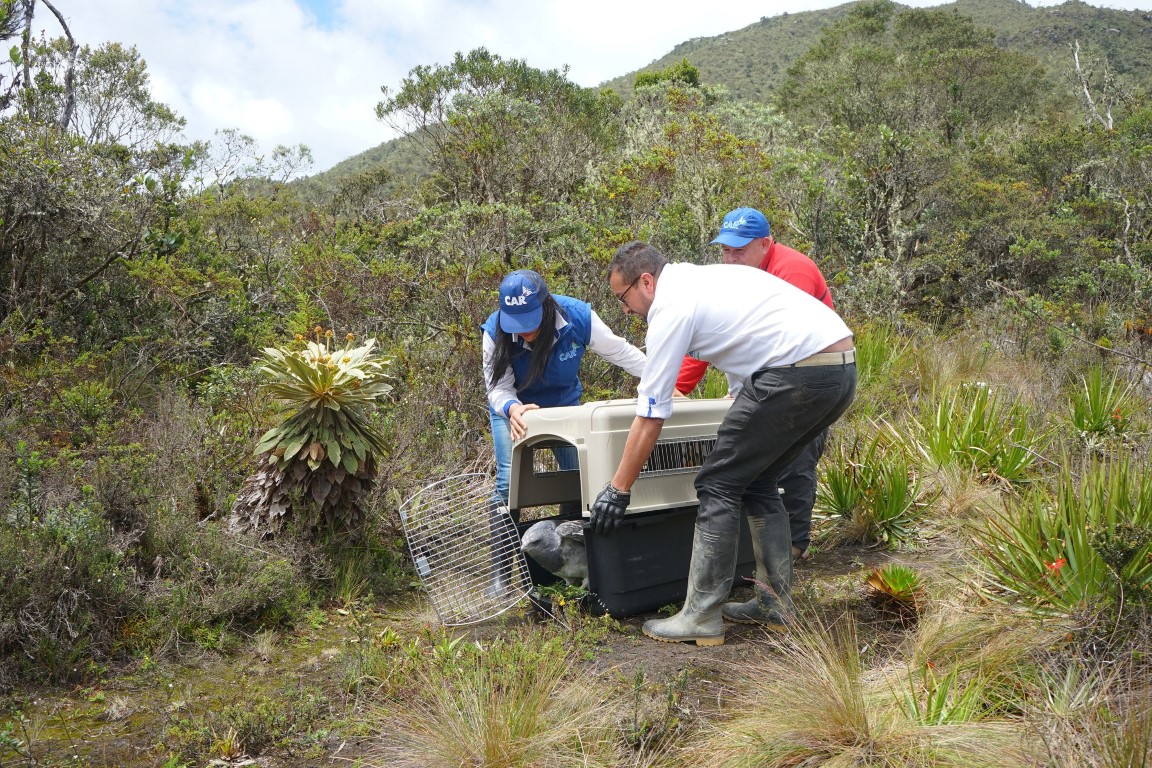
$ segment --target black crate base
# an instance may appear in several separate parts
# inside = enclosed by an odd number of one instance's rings
[[[590,608],[606,612],[615,618],[625,618],[682,602],[686,592],[697,506],[692,506],[628,515],[615,532],[603,536],[585,528],[585,540],[589,564],[589,587],[594,596]],[[735,586],[745,583],[744,578],[754,574],[755,562],[746,520],[742,518],[741,532]],[[555,584],[559,579],[546,571],[528,557],[529,570],[534,585]],[[535,521],[519,524],[521,536]]]

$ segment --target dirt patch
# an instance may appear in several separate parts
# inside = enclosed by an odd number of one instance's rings
[[[734,667],[741,667],[760,654],[774,652],[779,636],[772,631],[753,625],[726,624],[725,644],[714,647],[699,647],[688,643],[675,644],[654,641],[642,635],[641,626],[646,620],[663,616],[659,613],[651,613],[621,620],[622,633],[614,636],[603,653],[589,664],[606,674],[643,668],[646,675],[653,680],[670,680],[686,672],[703,677],[730,678]],[[866,599],[863,584],[864,576],[874,568],[895,560],[903,562],[917,557],[912,553],[896,554],[869,548],[846,548],[814,555],[811,559],[797,562],[795,588],[798,613],[830,622],[850,610],[858,622],[877,631],[887,631],[891,623],[884,617],[877,615]],[[751,587],[739,586],[733,592],[732,599],[745,600],[752,596]]]

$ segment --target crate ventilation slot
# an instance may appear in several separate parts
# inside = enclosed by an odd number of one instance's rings
[[[701,437],[658,441],[649,457],[641,470],[640,477],[660,476],[695,472],[699,470],[705,459],[715,446],[716,436]]]

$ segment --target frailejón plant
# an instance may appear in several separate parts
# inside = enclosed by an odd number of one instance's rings
[[[276,532],[293,512],[309,531],[342,533],[356,530],[362,521],[362,500],[370,489],[378,458],[386,452],[385,442],[370,420],[370,411],[392,388],[388,381],[388,360],[376,353],[374,339],[355,347],[351,333],[343,347],[333,348],[333,332],[316,327],[312,341],[297,337],[303,346],[265,348],[260,371],[266,378],[264,390],[289,410],[287,418],[264,434],[255,451],[261,456],[256,472],[247,479],[233,507],[230,523],[234,530]]]

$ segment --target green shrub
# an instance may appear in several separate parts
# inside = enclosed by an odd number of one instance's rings
[[[820,527],[820,541],[833,544],[858,543],[871,544],[880,543],[896,546],[909,543],[915,536],[914,524],[930,501],[922,490],[919,476],[900,446],[891,444],[879,433],[874,433],[865,447],[855,442],[850,448],[837,441],[827,461],[822,463],[821,481],[818,486],[815,510],[829,521]]]
[[[222,647],[221,629],[226,626],[257,628],[290,623],[307,600],[307,588],[298,561],[303,560],[302,553],[290,551],[279,545],[254,546],[252,540],[228,534],[217,525],[199,526],[169,520],[159,522],[154,538],[156,571],[152,575],[147,597],[142,608],[146,618],[132,644],[177,649],[186,644],[217,650]]]
[[[301,747],[307,748],[314,737],[314,729],[328,717],[331,706],[326,696],[318,688],[293,688],[276,691],[271,696],[262,692],[245,691],[227,704],[206,706],[203,712],[195,711],[173,721],[165,730],[162,745],[168,752],[169,760],[185,764],[229,765],[244,759],[282,750],[297,758],[306,757],[298,753]]]
[[[1062,473],[1055,496],[1035,491],[1000,518],[992,521],[977,535],[978,555],[988,572],[987,592],[996,598],[1017,603],[1041,613],[1069,614],[1147,606],[1152,595],[1152,473],[1137,474],[1126,459],[1105,464],[1092,463],[1078,482],[1067,469]]]
[[[79,678],[91,671],[91,665],[109,657],[120,619],[139,597],[121,553],[113,546],[112,533],[95,501],[91,497],[48,508],[30,521],[8,517],[0,520],[0,621],[0,688],[22,678],[61,681]]]
[[[727,396],[729,391],[729,383],[725,374],[713,366],[709,366],[703,378],[695,391],[696,395],[701,398],[722,398]]]

